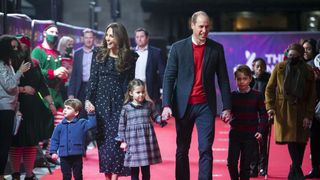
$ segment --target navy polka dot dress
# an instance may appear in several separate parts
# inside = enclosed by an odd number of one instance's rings
[[[116,70],[115,65],[116,58],[106,57],[105,62],[97,62],[93,59],[89,84],[87,91],[87,99],[96,107],[97,123],[97,133],[96,138],[98,146],[100,173],[110,173],[122,175],[130,175],[130,169],[123,166],[124,162],[124,152],[120,148],[120,143],[115,140],[117,133],[120,115],[128,82],[134,78],[134,66],[128,70],[120,73]]]

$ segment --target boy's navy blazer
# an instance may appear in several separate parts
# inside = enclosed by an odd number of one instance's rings
[[[163,107],[169,106],[173,111],[173,115],[180,119],[184,116],[188,103],[194,81],[194,60],[191,35],[190,37],[177,42],[172,45],[169,55],[163,81]],[[223,110],[227,109],[231,109],[230,87],[223,47],[222,45],[212,40],[207,38],[204,54],[204,59],[202,67],[202,81],[209,107],[214,115],[216,115],[216,99],[215,76],[216,74],[221,94],[223,106]]]

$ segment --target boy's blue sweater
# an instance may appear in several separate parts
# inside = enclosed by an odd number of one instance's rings
[[[88,120],[75,118],[70,122],[69,122],[64,118],[61,123],[56,126],[52,135],[51,140],[50,154],[55,154],[53,153],[59,154],[60,157],[63,157],[77,155],[83,155],[85,152],[85,142],[86,132],[90,129],[96,127],[96,117],[94,113],[89,113],[88,116]]]

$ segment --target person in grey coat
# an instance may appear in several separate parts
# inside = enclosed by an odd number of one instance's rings
[[[12,66],[12,61],[17,60],[19,54],[21,50],[21,47],[18,41],[14,36],[6,35],[2,35],[0,38],[0,51],[1,49],[0,58],[0,118],[1,116],[0,125],[0,180],[4,180],[4,172],[8,157],[9,149],[10,148],[13,136],[14,119],[17,107],[18,107],[18,95],[19,91],[18,86],[21,77],[23,73],[29,70],[31,66],[30,62],[22,63],[16,74]]]

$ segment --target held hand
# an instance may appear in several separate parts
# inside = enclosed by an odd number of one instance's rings
[[[171,116],[172,118],[172,111],[170,107],[164,107],[164,109],[163,109],[161,117],[162,117],[162,120],[168,120]]]
[[[66,73],[62,73],[57,76],[59,79],[64,79],[62,80],[68,79],[69,75]]]
[[[31,67],[31,63],[29,62],[23,63],[26,61],[23,61],[19,68],[19,71],[23,73],[28,71]]]
[[[55,70],[54,71],[54,76],[60,78],[61,80],[63,76],[64,78],[66,75],[67,73],[68,75],[68,70],[64,67],[60,67]]]
[[[93,104],[88,100],[86,100],[85,103],[85,109],[87,112],[91,112],[95,111],[95,108]]]
[[[122,151],[127,151],[127,143],[123,142],[120,144],[120,148],[124,150]]]
[[[24,92],[23,93],[30,95],[34,95],[35,93],[35,89],[32,87],[27,85],[27,86],[22,87],[24,88]]]
[[[303,128],[306,129],[310,128],[311,126],[311,122],[308,118],[304,118],[303,121]]]
[[[53,154],[52,153],[51,158],[56,161],[58,159],[58,155],[57,154]]]
[[[231,121],[232,117],[231,110],[224,110],[221,115],[221,118],[223,122],[228,123]]]
[[[272,119],[274,118],[275,112],[273,109],[271,109],[267,111],[269,118]]]
[[[261,133],[257,132],[255,135],[255,138],[259,141],[263,140],[262,139],[262,137]]]

